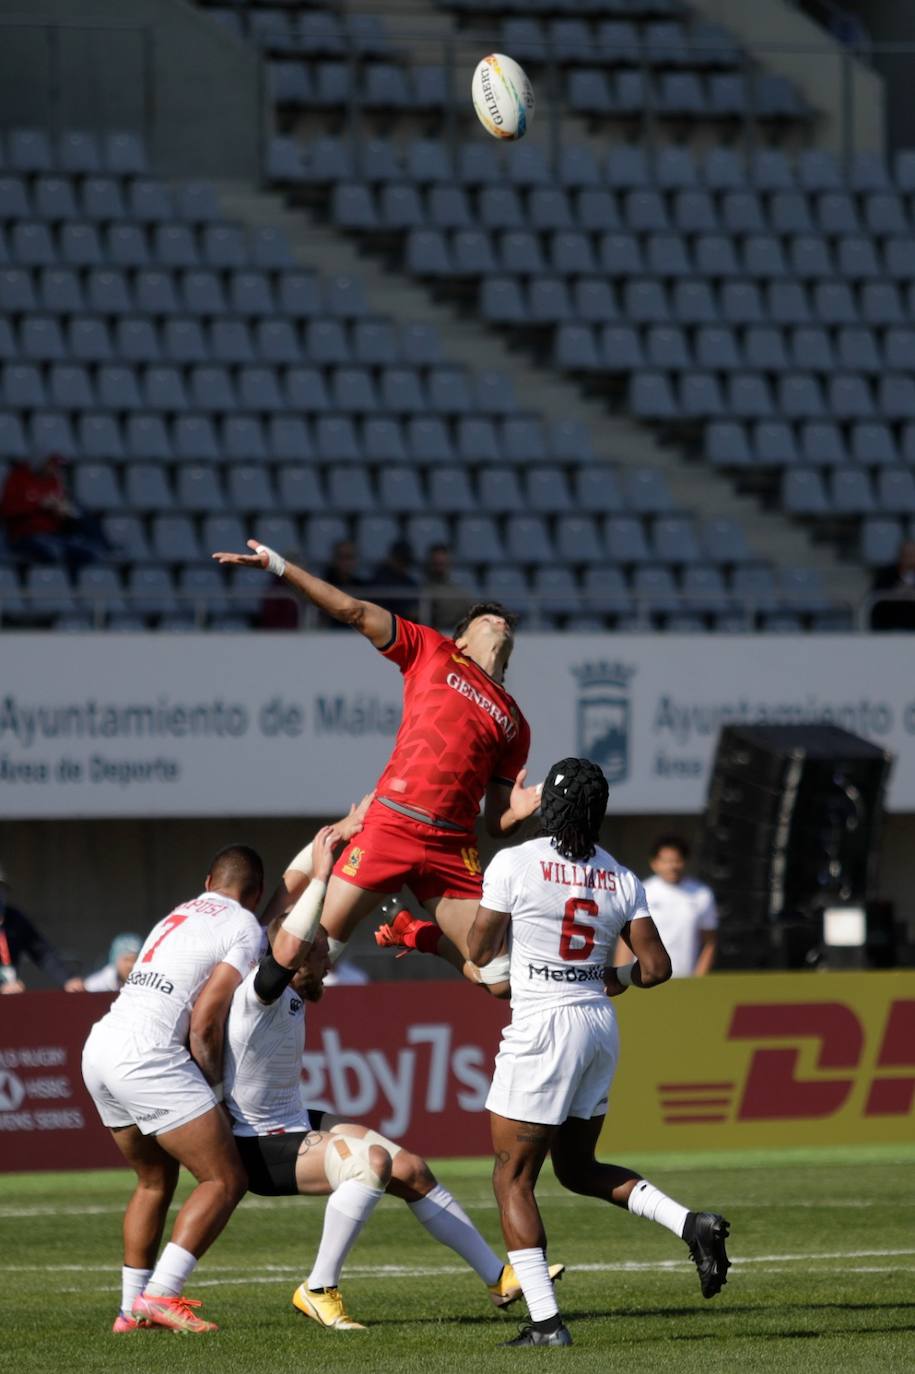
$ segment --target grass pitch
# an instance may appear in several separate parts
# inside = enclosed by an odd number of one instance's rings
[[[211,1337],[176,1338],[165,1332],[109,1333],[119,1300],[119,1217],[131,1184],[126,1172],[0,1175],[0,1369],[14,1371],[103,1371],[108,1374],[215,1370],[220,1374],[270,1374],[300,1368],[344,1373],[447,1374],[473,1365],[498,1374],[526,1363],[559,1363],[570,1372],[614,1370],[714,1374],[788,1371],[915,1372],[915,1151],[914,1147],[643,1157],[631,1161],[655,1183],[690,1207],[722,1210],[732,1223],[730,1281],[720,1296],[705,1302],[683,1244],[666,1231],[608,1206],[563,1192],[547,1171],[539,1191],[553,1258],[570,1266],[558,1296],[576,1345],[561,1352],[506,1351],[498,1344],[514,1335],[524,1306],[496,1314],[481,1283],[418,1225],[404,1204],[386,1198],[351,1255],[342,1284],[350,1313],[371,1326],[367,1332],[327,1334],[293,1311],[290,1293],[307,1272],[320,1234],[323,1200],[247,1199],[202,1263],[189,1288],[222,1329]],[[451,1160],[436,1169],[496,1248],[502,1250],[486,1161]]]

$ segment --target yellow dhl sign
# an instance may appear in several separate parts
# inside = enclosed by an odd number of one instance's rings
[[[915,1138],[915,971],[878,973],[721,974],[694,980],[677,980],[651,992],[631,989],[615,1002],[621,1033],[620,1061],[600,1146],[605,1155],[630,1149],[676,1150],[911,1141]]]

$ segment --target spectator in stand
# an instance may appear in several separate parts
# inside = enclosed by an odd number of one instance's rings
[[[671,960],[673,977],[703,976],[711,970],[717,947],[718,914],[714,896],[709,887],[685,873],[690,851],[686,841],[677,835],[663,835],[655,841],[651,853],[652,876],[644,881],[644,887],[652,917]]]
[[[436,544],[429,547],[424,570],[423,597],[429,599],[427,611],[422,620],[437,629],[450,631],[468,608],[469,599],[464,590],[455,585],[451,579],[452,565],[452,552],[447,544]]]
[[[411,546],[406,540],[400,539],[391,544],[385,559],[376,567],[372,581],[377,590],[377,601],[386,609],[406,620],[416,621],[418,615],[418,605],[417,600],[418,584],[410,570],[414,560]],[[395,593],[398,588],[409,589],[409,595],[400,596]]]
[[[63,473],[64,460],[57,454],[51,454],[36,461],[17,461],[10,469],[0,499],[0,517],[4,522],[10,553],[31,562],[46,563],[66,563],[72,568],[101,559],[108,551],[108,545],[97,519],[81,513],[68,496]]]
[[[0,867],[0,994],[24,993],[26,987],[20,976],[19,967],[23,956],[27,956],[56,983],[69,992],[83,991],[83,981],[79,978],[70,976],[60,956],[22,911],[9,904],[9,885],[4,871]]]
[[[875,597],[871,612],[870,626],[873,631],[915,631],[915,540],[910,539],[903,542],[896,563],[879,569],[875,575],[872,590]]]
[[[106,965],[85,978],[83,987],[86,992],[118,992],[126,981],[133,968],[143,943],[143,937],[132,933],[121,933],[115,937],[110,946],[108,961]]]
[[[331,561],[326,567],[321,575],[324,580],[353,596],[360,597],[364,592],[368,584],[358,573],[358,552],[354,543],[348,539],[341,539],[333,546]],[[322,613],[318,615],[320,628],[337,630],[348,628],[340,622]]]

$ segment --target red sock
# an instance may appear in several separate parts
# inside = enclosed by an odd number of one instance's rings
[[[417,921],[414,927],[407,936],[405,943],[419,952],[433,955],[437,953],[442,931],[434,922]]]

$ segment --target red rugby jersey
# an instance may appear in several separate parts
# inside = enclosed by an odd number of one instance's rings
[[[511,784],[526,762],[530,743],[530,729],[510,694],[473,661],[461,654],[454,642],[433,629],[396,617],[394,643],[381,652],[399,666],[404,676],[403,716],[391,757],[376,786],[377,794],[472,830],[487,784],[495,779]]]

